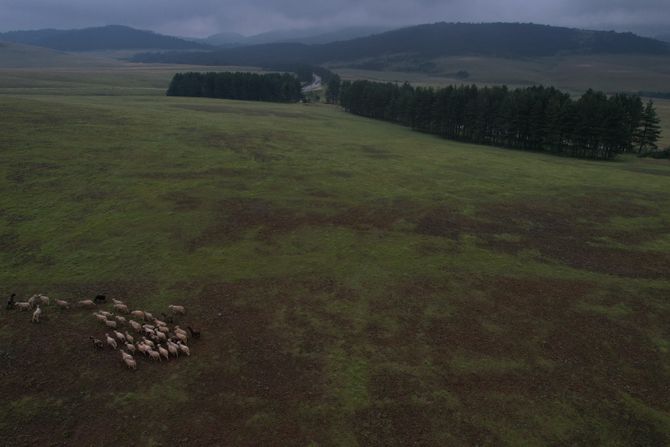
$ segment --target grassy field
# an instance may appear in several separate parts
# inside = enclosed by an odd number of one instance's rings
[[[609,92],[667,91],[670,84],[670,58],[658,56],[628,55],[568,55],[544,58],[516,59],[485,57],[449,57],[436,59],[434,69],[431,73],[409,72],[406,66],[390,67],[384,71],[361,70],[335,66],[334,70],[347,79],[368,79],[384,81],[396,81],[424,85],[441,85],[467,83],[475,83],[481,85],[505,84],[510,86],[521,87],[538,84],[551,85],[563,90],[580,93],[590,88]],[[454,78],[453,74],[462,70],[467,71],[471,76],[464,80]]]
[[[81,445],[390,446],[555,445],[658,446],[670,443],[670,164],[666,161],[629,159],[600,163],[449,142],[390,124],[362,119],[325,105],[283,105],[158,96],[168,71],[152,71],[35,75],[0,72],[0,249],[2,294],[17,292],[21,298],[38,292],[73,301],[102,292],[158,314],[170,303],[184,303],[190,314],[180,322],[202,329],[203,339],[191,343],[192,357],[159,364],[140,359],[137,372],[125,370],[116,352],[95,352],[87,338],[104,332],[87,311],[46,309],[43,324],[31,324],[28,313],[0,311],[0,357],[4,374],[0,386],[0,437],[6,445]]]

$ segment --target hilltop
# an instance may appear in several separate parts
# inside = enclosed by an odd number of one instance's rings
[[[569,54],[670,54],[668,43],[628,33],[583,30],[532,24],[498,23],[471,24],[467,23],[436,23],[409,27],[354,39],[323,44],[281,43],[249,46],[241,48],[223,49],[195,54],[176,52],[165,54],[152,54],[138,55],[134,60],[146,62],[163,62],[217,65],[263,65],[280,62],[321,64],[332,62],[356,61],[398,55],[426,60],[449,56],[490,56],[512,58],[542,57]]]
[[[13,31],[5,33],[0,33],[0,41],[5,41],[25,44],[65,51],[85,51],[143,49],[181,50],[208,49],[208,45],[175,37],[158,34],[150,31],[141,30],[119,25],[110,25],[108,26],[87,28],[83,29],[63,30],[49,29],[25,31]]]

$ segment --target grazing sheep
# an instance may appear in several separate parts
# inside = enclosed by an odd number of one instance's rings
[[[168,324],[163,321],[156,319],[154,319],[154,323],[158,326],[168,326],[166,325]]]
[[[123,333],[117,331],[113,331],[115,336],[119,341],[124,342],[126,341]]]
[[[115,329],[117,328],[117,324],[116,321],[110,320],[105,320],[105,325],[110,328]]]
[[[187,355],[188,356],[190,356],[190,351],[189,347],[185,345],[180,342],[177,342],[177,345],[181,352]]]
[[[114,299],[112,299],[112,303],[115,305],[123,305],[126,304],[122,301]]]
[[[105,316],[106,318],[110,318],[114,317],[114,314],[110,313],[111,312],[103,311],[102,310],[98,312],[98,313]]]
[[[46,305],[50,305],[50,298],[47,296],[41,294],[39,295],[38,296],[39,301],[40,299],[41,304]]]
[[[156,332],[156,335],[158,339],[162,341],[166,341],[167,339],[167,337],[165,333],[161,332]]]
[[[119,350],[119,351],[123,359],[124,358],[133,358],[132,355],[131,355],[127,353],[122,349]]]
[[[144,337],[143,338],[143,343],[147,345],[151,348],[155,348],[155,343],[150,340],[149,340]]]
[[[15,307],[21,311],[26,311],[30,309],[31,307],[30,303],[26,302],[15,302]]]
[[[161,357],[158,351],[152,350],[154,349],[149,349],[148,352],[149,356],[154,360],[158,360],[159,362],[161,361]]]
[[[99,321],[103,323],[105,323],[107,322],[107,318],[105,316],[98,313],[93,313],[93,316]]]
[[[126,339],[129,343],[134,343],[134,338],[127,332],[129,331],[125,331],[125,335]]]
[[[158,331],[164,334],[168,334],[169,332],[169,328],[166,326],[161,326],[157,328],[156,327],[156,331]]]
[[[180,356],[179,355],[179,350],[177,345],[169,341],[167,343],[167,348],[170,354],[171,354],[176,357]]]
[[[95,303],[91,300],[90,299],[88,300],[84,300],[78,301],[78,305],[81,307],[90,308],[94,308],[96,307]]]
[[[117,348],[117,342],[111,337],[110,337],[108,333],[105,333],[106,339],[107,344],[116,350]]]
[[[42,311],[39,304],[38,304],[35,311],[33,313],[32,318],[32,322],[35,323],[39,323]]]
[[[137,332],[141,332],[142,331],[142,327],[140,324],[133,320],[129,320],[129,322],[128,322],[133,329]]]
[[[31,308],[34,308],[37,303],[38,297],[38,295],[33,295],[28,299],[28,303],[29,303]]]
[[[148,355],[148,351],[150,348],[150,347],[142,342],[139,342],[137,345],[137,349],[142,353],[145,355]]]
[[[185,335],[188,335],[186,331],[181,328],[179,327],[181,326],[176,325],[173,330],[174,330],[175,333],[181,333]]]
[[[169,356],[168,351],[164,348],[160,346],[158,346],[158,350],[160,355],[164,357],[167,360],[169,360]]]
[[[153,329],[151,330],[155,329],[155,326],[148,324],[143,324],[142,327],[144,328]]]
[[[126,323],[126,319],[124,317],[120,316],[114,316],[115,320],[120,324],[124,324]]]
[[[15,300],[16,294],[14,293],[13,292],[7,302],[6,306],[6,310],[11,310],[14,308],[15,304]]]
[[[131,312],[130,311],[130,315],[135,318],[142,319],[144,320],[145,318],[145,314],[143,311],[139,310],[135,310]]]
[[[186,311],[184,307],[185,306],[175,305],[169,305],[168,307],[174,314],[185,315],[186,315]]]
[[[96,303],[101,302],[106,302],[106,295],[99,294],[95,296],[94,300]]]
[[[55,302],[57,306],[61,309],[70,309],[70,305],[67,301],[58,299],[55,299]]]
[[[175,334],[176,338],[180,339],[179,340],[179,342],[184,342],[182,343],[187,344],[188,340],[188,338],[186,334],[184,333],[178,332],[176,333]]]
[[[94,346],[95,349],[99,350],[103,350],[104,348],[104,343],[100,340],[91,336],[88,338],[93,341],[92,342]]]
[[[192,327],[188,326],[187,327],[187,328],[193,338],[200,339],[201,335],[201,332],[193,329]]]
[[[133,353],[133,355],[136,351],[136,349],[134,345],[135,344],[130,343],[126,343],[125,345],[129,352]]]
[[[128,307],[124,304],[114,304],[114,309],[120,312],[125,313],[129,313]]]
[[[122,361],[126,364],[129,369],[136,370],[137,366],[136,362],[132,356],[124,353],[123,355],[122,353]]]
[[[154,319],[153,315],[151,313],[144,311],[145,319],[145,320],[150,321]]]

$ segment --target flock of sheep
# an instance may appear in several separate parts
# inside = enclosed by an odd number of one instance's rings
[[[188,332],[177,325],[170,328],[167,322],[154,317],[150,312],[139,310],[130,311],[127,305],[120,300],[112,299],[114,311],[120,315],[102,310],[93,313],[93,316],[109,330],[105,335],[105,342],[95,337],[89,337],[96,349],[103,350],[108,346],[115,350],[119,350],[122,362],[130,369],[135,370],[138,366],[134,356],[138,352],[156,361],[168,360],[172,357],[177,358],[181,355],[190,356],[189,338],[200,338],[200,332],[188,326]],[[16,309],[23,311],[33,310],[32,323],[39,323],[43,311],[41,306],[50,306],[50,297],[40,294],[34,295],[25,302],[14,301],[14,293],[7,302],[7,310]],[[169,304],[168,308],[172,316],[161,313],[162,317],[170,323],[174,323],[174,317],[186,315],[186,309],[182,306]],[[107,298],[103,295],[99,295],[93,300],[83,300],[75,303],[78,308],[93,309],[98,307],[98,303],[105,303]],[[55,303],[61,310],[68,310],[72,307],[68,301],[56,299]],[[135,331],[136,335],[132,335],[126,330],[122,332],[118,330],[127,325]]]

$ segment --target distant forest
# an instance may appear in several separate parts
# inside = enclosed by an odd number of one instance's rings
[[[276,73],[266,74],[244,73],[237,72],[205,73],[190,72],[175,74],[167,91],[168,96],[204,97],[241,100],[277,102],[298,102],[302,97],[300,81],[294,76],[288,73],[280,74]]]
[[[609,160],[621,153],[630,152],[642,153],[656,149],[660,131],[659,121],[652,103],[645,106],[638,95],[619,94],[609,97],[604,93],[590,90],[577,100],[556,89],[541,86],[511,90],[506,87],[451,86],[440,89],[413,87],[406,83],[402,85],[364,81],[346,81],[339,86],[339,101],[346,111],[363,116],[397,123],[425,132],[460,141],[535,151],[541,151],[582,158]]]

